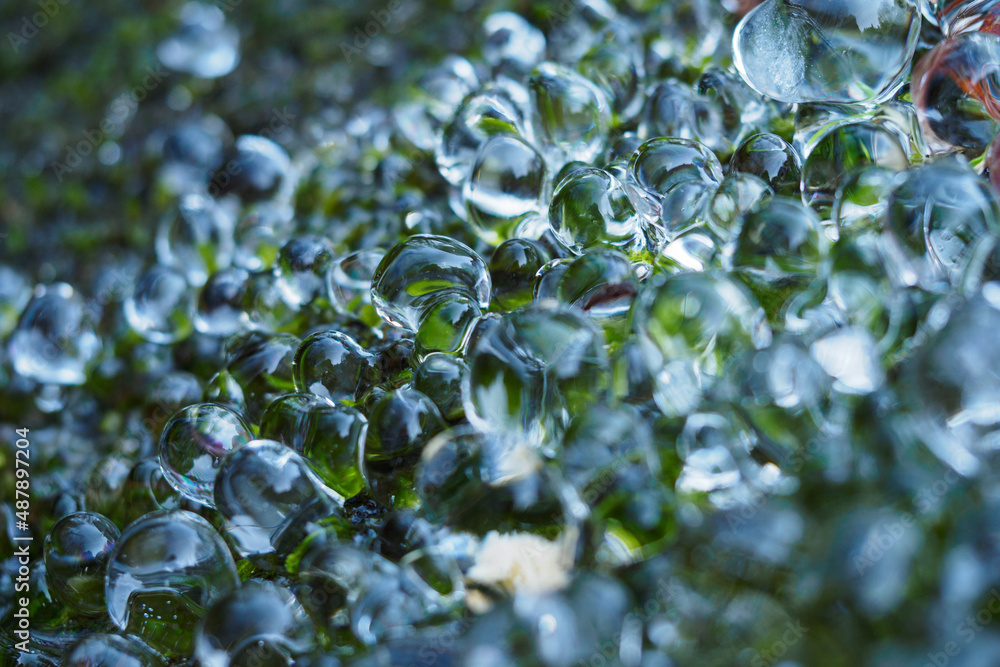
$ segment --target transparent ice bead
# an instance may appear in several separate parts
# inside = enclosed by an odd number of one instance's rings
[[[302,456],[279,442],[268,440],[253,440],[225,459],[218,471],[214,487],[214,503],[223,519],[224,530],[243,556],[268,554],[281,550],[278,555],[285,556],[288,549],[298,544],[297,539],[305,537],[306,523],[335,515],[342,498],[323,484]]]
[[[201,79],[212,79],[228,75],[240,61],[239,42],[239,32],[236,27],[227,24],[223,10],[215,5],[199,2],[189,2],[182,7],[180,14],[181,25],[176,31],[158,44],[156,48],[156,56],[164,66],[175,71],[187,73]]]
[[[470,222],[479,236],[488,242],[495,245],[511,237],[517,225],[525,216],[539,211],[546,182],[546,169],[543,157],[535,148],[516,135],[501,134],[489,138],[480,148],[473,165],[471,178],[464,185],[463,196]]]
[[[742,350],[760,349],[770,344],[772,335],[764,310],[744,287],[722,272],[687,272],[664,276],[653,276],[633,304],[632,321],[638,336],[643,358],[654,379],[654,395],[657,405],[666,415],[683,415],[696,408],[700,401],[703,389],[715,377],[719,376],[728,360]]]
[[[966,165],[954,159],[943,159],[909,170],[897,184],[889,198],[884,221],[883,250],[895,281],[907,285],[921,285],[930,290],[942,280],[957,283],[969,259],[976,240],[1000,228],[1000,205],[988,184]]]
[[[358,314],[371,305],[371,286],[372,278],[385,251],[381,249],[376,248],[355,251],[334,261],[328,275],[328,287],[331,301],[340,311]]]
[[[167,267],[155,265],[140,278],[132,294],[124,302],[123,309],[129,325],[139,336],[153,343],[164,345],[173,343],[183,339],[191,333],[195,306],[194,302],[195,296],[183,273]]]
[[[443,418],[451,422],[461,419],[464,415],[461,393],[461,379],[468,371],[468,366],[460,357],[443,353],[431,353],[424,358],[414,372],[413,387],[431,399],[438,408]]]
[[[549,260],[549,254],[542,245],[535,241],[521,238],[507,240],[495,249],[489,263],[489,267],[493,289],[493,302],[504,311],[512,310],[531,301],[535,276],[541,266]]]
[[[728,169],[730,174],[737,173],[751,174],[760,178],[777,194],[784,196],[798,196],[800,192],[802,159],[793,146],[777,135],[766,133],[751,135],[737,147],[729,162]]]
[[[899,141],[895,134],[871,122],[863,121],[838,125],[818,140],[802,166],[802,200],[825,218],[829,218],[831,208],[835,205],[835,195],[849,173],[853,170],[868,166],[878,166],[897,171],[905,171],[909,165],[909,157],[905,148]]]
[[[655,87],[649,94],[644,107],[640,132],[645,137],[670,137],[698,141],[708,145],[721,147],[724,142],[721,112],[713,101],[700,95],[688,85],[671,79]]]
[[[208,191],[213,197],[231,194],[237,195],[245,203],[250,203],[282,198],[293,184],[291,161],[286,151],[280,145],[268,138],[256,135],[243,135],[236,140],[235,145],[225,164],[216,171],[210,182]]]
[[[752,88],[771,98],[788,103],[819,102],[855,102],[876,103],[888,99],[900,88],[915,50],[920,29],[920,15],[914,4],[905,0],[874,0],[867,2],[852,0],[834,4],[824,0],[767,0],[743,18],[735,30],[733,46],[735,64],[741,75]]]
[[[672,239],[696,225],[704,216],[706,206],[723,179],[721,164],[713,152],[698,142],[685,139],[662,137],[644,142],[629,160],[627,183],[629,197],[648,225],[667,241]]]
[[[563,179],[554,192],[549,208],[549,222],[554,233],[559,240],[577,252],[596,246],[609,246],[631,251],[641,250],[646,244],[634,206],[621,183],[613,176],[604,170],[592,167],[582,167]]]
[[[419,391],[411,387],[404,387],[387,393],[377,401],[370,412],[370,427],[364,450],[364,458],[367,462],[392,460],[412,455],[420,450],[430,438],[445,427],[440,412],[432,400]]]
[[[231,213],[210,197],[202,194],[186,194],[179,200],[177,213],[164,219],[157,228],[154,246],[158,262],[184,273],[192,285],[201,286],[212,273],[228,267],[234,259],[234,221]]]
[[[359,395],[374,379],[375,358],[347,334],[337,331],[326,331],[312,334],[302,341],[296,352],[292,366],[296,389],[301,392],[309,392],[336,401],[354,401]]]
[[[632,263],[626,255],[614,250],[597,248],[573,260],[560,277],[556,290],[557,298],[561,301],[579,308],[604,327],[609,339],[614,339],[613,333],[626,334],[623,328],[632,304],[639,291],[639,281]]]
[[[911,93],[924,137],[933,149],[943,152],[957,148],[977,151],[985,148],[1000,127],[1000,36],[986,33],[967,33],[945,40],[926,53],[914,67],[911,80]]]
[[[67,385],[82,385],[85,381],[88,367],[101,349],[101,343],[91,326],[85,303],[69,284],[57,283],[49,285],[40,285],[35,288],[29,301],[22,312],[8,343],[8,353],[15,372],[27,379],[44,384]]]
[[[282,660],[290,662],[293,658],[310,650],[315,642],[315,632],[313,624],[292,592],[287,588],[271,581],[251,579],[215,603],[206,615],[204,623],[199,627],[195,641],[194,657],[202,667],[228,667],[232,665],[266,665],[281,664]]]
[[[261,418],[260,438],[279,441],[304,456],[322,480],[331,488],[345,497],[351,497],[362,490],[363,482],[358,466],[358,456],[367,434],[369,420],[355,408],[336,404],[315,394],[293,393],[280,397],[268,406]]]
[[[168,657],[182,657],[192,653],[195,628],[215,601],[239,586],[239,579],[234,561],[224,541],[206,520],[191,512],[165,510],[148,514],[126,527],[114,547],[108,564],[105,587],[109,618],[119,630],[135,635]]]
[[[44,552],[46,574],[50,588],[67,606],[79,613],[89,616],[99,616],[105,614],[104,585],[104,575],[110,553],[121,531],[106,517],[92,512],[74,512],[61,518],[50,530],[45,539]]]
[[[468,96],[457,109],[454,116],[443,128],[441,141],[435,152],[435,160],[441,175],[452,185],[459,186],[471,176],[473,164],[480,147],[491,135],[508,134],[519,136],[530,141],[531,135],[525,116],[524,101],[512,99],[511,92],[502,87],[490,87]],[[515,94],[524,93],[524,89],[510,88]]]
[[[216,472],[227,454],[245,445],[252,437],[251,428],[240,415],[228,408],[214,404],[206,403],[184,407],[173,416],[164,428],[159,441],[159,451],[160,465],[167,480],[174,489],[183,496],[207,506],[213,507],[212,495]]]
[[[484,432],[526,436],[530,441],[553,426],[559,426],[607,391],[608,362],[602,333],[581,311],[561,305],[539,304],[508,314],[478,339],[468,353],[469,374],[463,381],[463,399],[466,415],[472,425]]]
[[[326,297],[327,274],[334,261],[332,244],[325,238],[314,235],[304,235],[291,238],[280,250],[277,263],[278,285],[286,302],[292,307],[299,308],[311,303],[318,297]]]
[[[611,110],[607,95],[592,82],[581,75],[555,63],[543,63],[533,73],[528,85],[532,95],[535,125],[537,129],[539,142],[552,152],[568,160],[593,161],[603,150],[611,119]]]
[[[249,325],[249,318],[243,309],[243,305],[250,273],[241,268],[232,267],[212,275],[202,288],[199,296],[194,322],[195,329],[202,334],[221,337],[230,335]]]
[[[525,75],[544,59],[546,50],[546,40],[542,32],[516,13],[507,11],[499,11],[489,15],[483,22],[484,41],[483,48],[483,59],[496,70],[514,75]]]
[[[429,305],[422,318],[414,339],[414,352],[419,359],[433,352],[441,352],[459,354],[463,352],[474,324],[483,314],[482,307],[465,293],[444,293]]]
[[[458,241],[442,236],[416,235],[398,244],[386,253],[373,276],[371,290],[373,303],[380,316],[392,325],[412,331],[418,330],[424,311],[445,291],[455,291],[465,294],[483,309],[489,306],[491,288],[490,277],[484,261],[475,251]]]

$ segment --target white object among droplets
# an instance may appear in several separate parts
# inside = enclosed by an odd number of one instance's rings
[[[467,579],[473,583],[498,586],[511,593],[543,593],[561,589],[568,585],[571,560],[562,541],[551,541],[529,533],[515,533],[503,534],[493,531],[488,533],[481,544],[474,564],[467,574]]]

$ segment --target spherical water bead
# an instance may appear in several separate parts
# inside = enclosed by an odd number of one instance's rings
[[[739,233],[743,217],[756,208],[764,206],[775,193],[765,182],[756,176],[746,173],[737,172],[726,176],[712,198],[709,206],[707,226],[720,245],[724,246],[734,241]],[[661,255],[675,243],[696,235],[689,232],[667,246]]]
[[[67,667],[162,667],[166,664],[161,656],[140,641],[132,637],[95,632],[84,637],[68,651],[61,664]]]
[[[224,520],[224,530],[242,556],[271,554],[285,555],[307,536],[309,523],[337,515],[342,499],[319,479],[302,456],[278,442],[270,440],[254,440],[226,458],[219,470],[214,489],[214,503]]]
[[[375,358],[351,337],[339,331],[326,331],[312,334],[302,341],[295,354],[292,369],[296,389],[301,392],[309,392],[336,401],[354,401],[373,380]]]
[[[483,312],[480,306],[466,295],[461,293],[445,293],[428,305],[424,313],[414,339],[414,352],[419,358],[433,352],[460,353],[464,350],[472,328]]]
[[[249,319],[242,307],[249,279],[249,273],[241,268],[232,267],[213,274],[203,286],[199,296],[194,321],[195,329],[199,332],[208,335],[220,337],[230,335],[249,324]]]
[[[467,417],[475,427],[485,432],[533,438],[577,413],[606,392],[609,366],[602,333],[581,311],[564,306],[538,304],[506,315],[478,339],[467,355],[469,373],[463,381],[463,400]]]
[[[379,555],[330,539],[317,539],[310,544],[297,569],[301,586],[300,598],[313,617],[323,619],[326,631],[332,636],[342,636],[344,644],[355,644],[354,639],[342,635],[348,629],[358,641],[369,646],[412,634],[415,625],[425,623],[433,611],[443,611],[438,595],[429,593],[426,585],[417,586],[394,564]]]
[[[431,68],[420,77],[418,98],[435,122],[434,127],[452,117],[458,107],[467,96],[480,88],[481,83],[474,67],[466,58],[450,53],[436,66]],[[433,143],[428,148],[433,149]]]
[[[744,280],[762,303],[770,316],[776,316],[778,310],[790,293],[802,288],[816,276],[825,273],[830,243],[816,214],[797,200],[776,197],[745,217],[730,260],[734,272]]]
[[[104,588],[104,574],[111,550],[119,536],[119,530],[113,523],[102,515],[90,512],[74,512],[63,517],[54,525],[45,539],[44,549],[45,567],[50,589],[68,606],[77,612],[89,616],[102,615],[105,611]]]
[[[984,33],[967,33],[945,40],[926,53],[914,67],[911,79],[911,94],[925,140],[935,150],[943,152],[954,148],[983,149],[998,132],[1000,117],[1000,36]]]
[[[245,445],[252,437],[251,428],[240,415],[228,408],[213,404],[198,404],[181,409],[170,420],[164,428],[159,441],[159,459],[164,475],[171,486],[185,497],[212,508],[212,493],[217,469],[227,454]]]
[[[539,242],[518,238],[504,242],[496,248],[490,260],[489,265],[493,289],[493,302],[504,311],[512,310],[531,301],[535,276],[542,265],[549,261],[549,254]]]
[[[372,279],[371,290],[373,304],[380,316],[392,325],[412,331],[417,330],[425,310],[445,291],[454,291],[466,295],[483,310],[489,306],[491,283],[489,273],[482,258],[469,247],[457,241],[443,236],[419,235],[409,238],[393,247],[382,259]]]
[[[634,462],[646,460],[652,453],[652,433],[649,425],[638,410],[631,406],[612,408],[605,405],[598,405],[591,411],[580,415],[569,424],[561,444],[560,458],[565,468],[567,480],[583,493],[584,500],[602,494],[605,490],[599,489],[608,474],[617,475],[616,469]],[[585,489],[595,482],[589,495]]]
[[[578,252],[591,247],[607,245],[630,251],[638,251],[644,247],[645,242],[634,207],[621,183],[609,173],[601,169],[586,167],[576,171],[564,179],[555,190],[549,209],[549,219],[552,229],[559,240]]]
[[[315,629],[301,605],[289,589],[270,581],[251,579],[235,590],[217,601],[208,612],[203,625],[199,627],[195,643],[195,658],[202,667],[228,667],[232,665],[289,664],[292,658],[310,650],[315,642]]]
[[[707,60],[721,48],[723,39],[727,34],[727,30],[721,19],[721,14],[715,6],[696,0],[680,0],[670,3],[639,3],[642,10],[652,9],[657,12],[655,26],[654,41],[650,48],[652,56],[659,60],[675,62],[682,66],[700,69]],[[653,74],[652,65],[649,72]]]
[[[123,307],[126,319],[133,331],[146,340],[161,345],[171,344],[188,336],[192,330],[192,321],[194,313],[194,293],[183,274],[171,268],[156,265],[141,277],[135,287],[133,294],[125,300]]]
[[[509,90],[502,88],[494,87],[485,89],[466,98],[456,111],[454,116],[444,127],[441,140],[435,152],[435,161],[442,176],[454,186],[459,186],[471,176],[473,164],[480,147],[489,137],[501,134],[510,134],[530,140],[531,135],[527,125],[522,105],[516,100],[512,99]]]
[[[899,171],[907,169],[909,162],[907,151],[893,133],[873,123],[865,121],[840,125],[832,129],[817,141],[802,167],[802,197],[804,201],[826,219],[835,201],[835,195],[848,173],[859,168],[872,165]]]
[[[834,6],[824,0],[767,0],[743,18],[735,30],[733,46],[735,64],[740,74],[752,88],[771,98],[788,103],[819,102],[853,103],[885,101],[899,89],[915,50],[920,27],[920,14],[913,4],[904,0],[876,0],[870,3],[845,2]]]
[[[202,402],[219,404],[230,408],[237,412],[246,413],[246,403],[242,387],[228,370],[223,369],[211,377],[206,383],[202,393]]]
[[[334,261],[328,274],[328,289],[331,301],[339,310],[364,317],[363,311],[371,307],[371,289],[372,279],[385,251],[381,249],[376,248],[356,251]]]
[[[684,415],[697,407],[704,384],[712,377],[720,375],[727,360],[742,350],[763,348],[770,343],[772,334],[764,311],[743,286],[724,274],[687,272],[652,278],[633,305],[632,320],[639,337],[643,357],[654,378],[654,396],[658,406],[666,415]]]
[[[227,370],[243,391],[247,418],[253,422],[259,421],[259,417],[266,406],[278,396],[295,390],[293,371],[293,359],[302,342],[291,334],[269,334],[261,332],[250,332],[231,337],[227,342]]]
[[[1000,227],[1000,205],[988,184],[966,165],[956,160],[946,160],[933,162],[907,172],[890,196],[884,222],[887,233],[883,237],[891,273],[896,280],[906,285],[922,284],[929,287],[941,279],[957,283],[970,256],[975,240]]]
[[[234,259],[234,221],[231,213],[210,197],[200,194],[185,194],[178,204],[177,214],[166,218],[158,226],[154,244],[157,260],[162,265],[173,268],[185,274],[189,283],[196,286],[202,285],[212,273],[227,268]]]
[[[468,367],[462,359],[457,356],[441,353],[433,353],[426,356],[416,368],[413,379],[413,387],[431,399],[438,408],[444,419],[453,422],[461,419],[464,415],[461,393],[462,378],[468,371]]]
[[[880,229],[890,194],[902,176],[892,169],[876,166],[866,166],[853,171],[844,177],[835,197],[831,216],[841,233],[848,231],[861,232]]]
[[[109,617],[118,629],[138,637],[167,657],[179,657],[191,654],[195,629],[209,607],[218,599],[239,586],[239,579],[233,559],[224,541],[205,519],[186,511],[159,511],[148,514],[126,527],[114,547],[107,568],[105,592]]]
[[[275,142],[262,136],[244,135],[237,139],[233,153],[228,156],[226,163],[215,172],[209,185],[208,193],[213,196],[232,194],[239,196],[243,202],[248,203],[272,199],[291,184],[291,161],[286,151]]]
[[[241,307],[246,314],[250,329],[261,331],[271,331],[287,329],[294,326],[296,318],[300,317],[300,306],[289,299],[290,295],[286,291],[284,282],[276,270],[265,269],[249,274],[242,300]]]
[[[519,527],[524,524],[552,529],[563,517],[563,513],[550,485],[541,476],[541,458],[529,443],[516,439],[505,439],[495,434],[484,434],[466,425],[441,433],[431,440],[423,451],[414,478],[413,486],[421,502],[421,509],[430,521],[446,521],[450,526],[482,535],[499,525]]]
[[[815,276],[823,271],[830,245],[818,216],[797,200],[774,197],[759,208],[751,211],[745,216],[731,259],[733,269],[752,284],[780,286],[796,282],[799,277]]]
[[[801,158],[796,150],[781,137],[768,133],[751,135],[739,145],[731,158],[728,168],[730,174],[737,173],[751,174],[760,178],[777,194],[784,196],[797,196],[800,192],[801,170]]]
[[[627,335],[626,320],[631,306],[639,291],[639,281],[631,261],[623,254],[615,250],[597,249],[573,260],[560,277],[556,290],[556,296],[562,302],[578,307],[603,326],[610,340]]]
[[[164,66],[174,71],[187,73],[202,79],[214,79],[230,73],[239,64],[239,32],[236,27],[227,24],[225,13],[215,5],[198,2],[187,2],[180,12],[180,28],[157,45],[156,56]]]
[[[84,505],[90,511],[95,512],[108,516],[115,516],[120,509],[122,492],[125,486],[132,463],[124,456],[116,455],[99,458],[87,476],[84,486]]]
[[[539,141],[549,150],[566,159],[592,162],[603,150],[611,119],[611,109],[606,94],[586,78],[560,65],[553,63],[543,63],[532,74],[528,86],[532,96],[535,124],[537,128]]]
[[[332,244],[325,238],[313,235],[297,236],[289,241],[280,249],[277,266],[278,274],[278,285],[286,302],[293,307],[300,308],[310,303],[318,296],[326,296],[326,288],[327,274],[334,260]]]
[[[294,211],[290,205],[273,201],[255,203],[236,225],[235,233],[236,249],[234,259],[235,264],[250,271],[259,271],[273,266],[281,246],[295,231]]]
[[[698,232],[690,232],[668,243],[654,260],[657,267],[668,273],[675,273],[685,271],[705,271],[712,267],[719,267],[721,253],[719,241],[711,235]],[[648,270],[648,266],[642,265],[640,270]]]
[[[406,381],[410,374],[414,357],[414,339],[405,335],[399,336],[394,336],[371,350],[376,356],[376,366],[379,383],[384,386],[397,386]]]
[[[405,387],[389,392],[377,401],[370,412],[370,427],[365,445],[364,454],[365,461],[383,461],[405,457],[419,451],[433,435],[444,429],[445,425],[438,408],[430,398],[412,387]]]
[[[644,107],[640,135],[651,137],[673,137],[681,139],[702,141],[708,144],[716,144],[722,140],[722,121],[721,112],[712,101],[696,93],[689,85],[672,80],[660,84],[651,91]]]
[[[697,81],[696,89],[699,95],[712,103],[719,113],[720,131],[716,137],[706,137],[701,140],[716,151],[727,154],[731,152],[755,131],[764,130],[777,114],[777,106],[754,91],[734,72],[718,67],[709,67]]]
[[[627,184],[629,196],[638,211],[650,226],[667,240],[671,240],[696,224],[706,204],[723,179],[722,168],[718,158],[706,147],[698,142],[672,138],[657,138],[644,142],[629,161]]]
[[[358,466],[358,453],[368,431],[368,421],[362,413],[353,408],[333,403],[328,399],[313,394],[295,393],[280,397],[266,409],[260,420],[260,437],[281,442],[304,456],[323,481],[331,488],[345,497],[352,497],[362,490],[363,482]]]
[[[640,82],[644,79],[645,71],[642,53],[629,29],[623,24],[616,24],[614,28],[604,32],[603,39],[586,53],[577,66],[581,74],[601,88],[608,97],[612,111],[621,118],[633,118],[641,108],[642,98]]]
[[[945,323],[902,365],[897,386],[905,406],[908,419],[895,426],[900,435],[908,441],[935,443],[932,452],[961,475],[972,476],[981,469],[981,459],[990,459],[995,449],[997,422],[995,398],[1000,392],[1000,383],[994,369],[1000,357],[1000,350],[995,333],[1000,325],[1000,300],[995,283],[987,283],[980,292],[950,312]]]
[[[572,262],[572,258],[556,258],[542,265],[536,273],[532,293],[534,301],[539,302],[552,299],[558,301],[558,285],[563,274]]]
[[[532,146],[516,135],[501,134],[489,138],[480,148],[473,165],[471,178],[464,184],[463,195],[470,222],[478,236],[488,242],[495,245],[511,237],[518,224],[528,215],[539,211],[546,180],[545,161],[539,152]]]
[[[157,458],[147,458],[137,462],[129,472],[124,485],[122,500],[124,507],[125,524],[129,523],[150,512],[161,510],[180,509],[181,497],[167,480]]]
[[[489,15],[483,22],[484,41],[483,46],[483,59],[497,71],[521,77],[532,71],[536,65],[545,58],[546,40],[542,32],[516,13],[507,11],[499,11]]]
[[[26,379],[45,384],[80,385],[85,382],[88,367],[100,351],[101,342],[93,330],[83,301],[69,284],[56,283],[48,286],[40,285],[35,288],[29,301],[22,312],[8,343],[8,353],[15,372]]]
[[[173,188],[174,193],[193,189],[194,183],[201,187],[210,172],[219,166],[223,159],[223,139],[229,131],[224,122],[217,117],[212,116],[193,120],[180,122],[169,130],[163,142],[163,169],[169,182],[183,184],[189,187]]]

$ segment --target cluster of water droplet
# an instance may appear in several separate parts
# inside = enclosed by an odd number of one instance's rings
[[[515,13],[494,13],[484,21],[480,61],[450,55],[391,108],[371,108],[325,134],[322,148],[294,154],[261,135],[231,139],[217,118],[183,122],[166,133],[157,180],[175,203],[157,226],[149,267],[98,271],[92,300],[67,283],[32,285],[16,268],[0,266],[1,401],[59,425],[36,433],[34,530],[46,547],[32,566],[32,665],[205,665],[569,665],[776,664],[901,664],[945,645],[995,590],[998,441],[1000,289],[1000,158],[1000,11],[993,2],[809,0],[630,2],[628,11],[585,0],[542,30]],[[164,65],[203,78],[223,76],[238,63],[238,35],[212,7],[188,5],[179,31],[156,51]],[[1,613],[11,615],[17,560],[9,557],[0,570]],[[13,502],[3,502],[1,545],[13,550]],[[964,656],[987,652],[997,641],[986,636]]]

